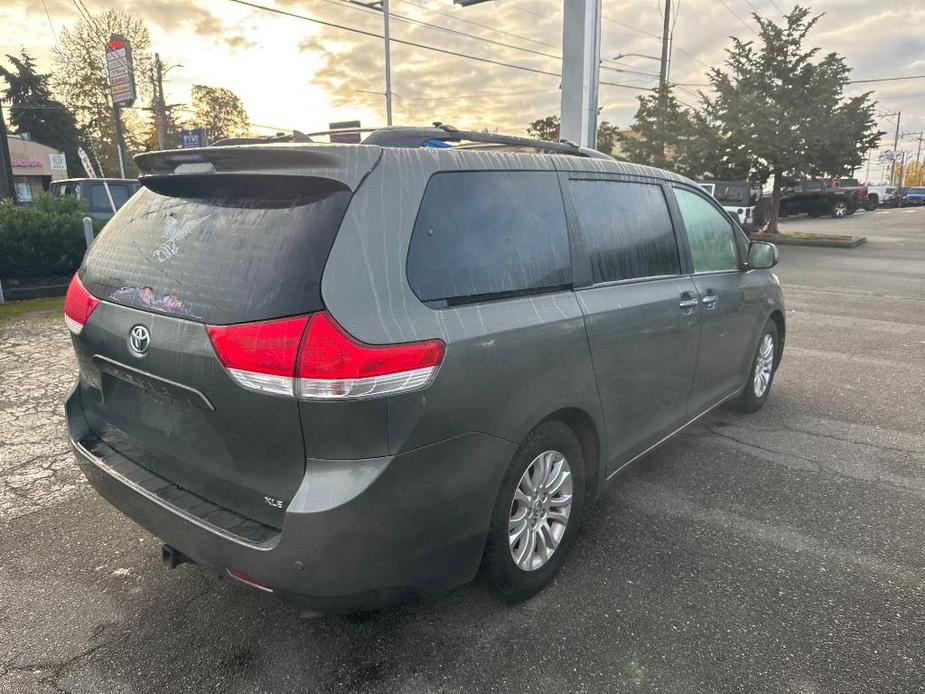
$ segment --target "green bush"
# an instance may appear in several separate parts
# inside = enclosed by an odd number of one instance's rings
[[[84,203],[74,196],[54,197],[44,194],[37,197],[31,206],[14,205],[10,200],[0,201],[0,279],[71,275],[79,266],[86,248],[81,219],[86,215]]]

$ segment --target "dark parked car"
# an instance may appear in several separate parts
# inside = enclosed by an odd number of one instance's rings
[[[142,186],[136,179],[122,179],[76,178],[52,182],[49,190],[53,196],[75,195],[85,201],[87,205],[88,215],[99,220],[109,220],[114,214],[112,207],[114,203],[116,210],[121,208],[136,191]],[[107,185],[109,189],[109,195],[106,190]]]
[[[443,128],[390,128],[374,132],[360,145],[284,144],[218,147],[139,155],[143,188],[116,215],[90,249],[67,295],[65,312],[79,364],[79,377],[65,409],[78,464],[103,497],[165,542],[164,559],[171,567],[188,560],[322,613],[369,608],[400,597],[458,586],[483,569],[502,593],[512,599],[530,596],[552,580],[573,543],[585,509],[625,467],[723,402],[753,413],[765,404],[783,349],[786,328],[773,244],[750,242],[716,202],[691,180],[565,144],[464,132]],[[424,146],[433,140],[457,145],[440,149]]]
[[[903,194],[902,201],[904,206],[918,206],[925,205],[925,187],[911,187]]]
[[[812,217],[817,217],[829,215],[835,218],[842,218],[854,214],[862,204],[859,190],[851,188],[843,189],[833,187],[830,181],[820,180],[802,181],[782,189],[780,204],[780,216],[784,217],[804,213]]]

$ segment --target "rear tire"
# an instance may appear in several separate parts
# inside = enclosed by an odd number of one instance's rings
[[[732,403],[732,407],[740,412],[749,413],[757,412],[764,406],[772,387],[780,352],[779,333],[776,323],[769,319],[766,323],[759,339],[757,348],[753,357],[748,379],[743,391]]]
[[[530,598],[549,584],[558,572],[575,540],[582,516],[585,493],[585,462],[580,444],[573,430],[560,420],[549,420],[537,426],[520,445],[505,475],[492,515],[483,562],[483,572],[503,598],[513,602]],[[565,503],[566,491],[570,491],[570,503]],[[530,486],[536,487],[537,495],[530,494]],[[564,528],[560,526],[564,514]],[[511,537],[518,537],[512,544]]]
[[[848,206],[846,202],[840,200],[832,203],[830,213],[833,218],[843,218],[847,215],[848,211]]]

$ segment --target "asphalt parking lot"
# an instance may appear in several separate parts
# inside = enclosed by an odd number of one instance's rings
[[[56,313],[0,321],[0,692],[541,692],[685,692],[904,693],[925,691],[925,208],[859,213],[847,220],[787,219],[783,230],[864,234],[870,242],[852,250],[782,246],[780,270],[788,308],[787,351],[768,406],[758,415],[742,416],[721,409],[635,465],[593,509],[569,562],[552,587],[524,605],[507,606],[477,583],[440,597],[365,615],[304,620],[295,609],[188,566],[169,572],[160,563],[159,542],[112,509],[83,482],[68,453],[61,407],[76,372],[67,331]]]

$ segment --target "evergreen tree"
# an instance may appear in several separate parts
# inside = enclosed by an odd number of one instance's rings
[[[847,172],[859,165],[867,151],[878,143],[881,133],[872,132],[874,104],[868,94],[850,98],[843,96],[850,70],[838,54],[830,53],[817,59],[818,49],[804,46],[808,35],[822,15],[811,17],[809,8],[796,6],[779,25],[768,19],[753,15],[759,27],[757,42],[732,39],[724,69],[714,67],[708,76],[717,96],[705,100],[709,114],[719,124],[721,135],[731,148],[752,162],[753,170],[763,169],[765,176],[772,173],[774,182],[768,231],[776,232],[782,181],[787,178]]]
[[[14,134],[28,134],[32,140],[59,150],[66,156],[70,176],[81,176],[82,169],[77,154],[80,138],[74,114],[62,103],[53,98],[49,83],[49,76],[37,72],[34,60],[23,48],[19,56],[7,55],[13,69],[0,65],[0,75],[5,79],[7,86],[3,93],[5,99],[12,103],[9,113]]]

